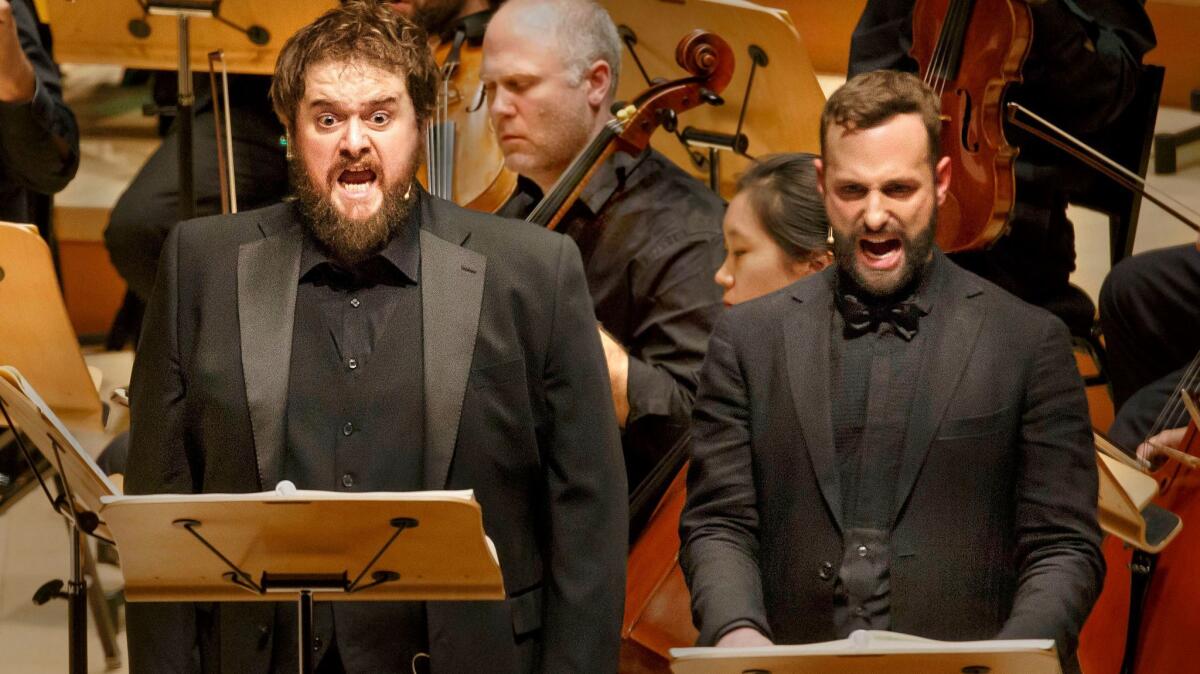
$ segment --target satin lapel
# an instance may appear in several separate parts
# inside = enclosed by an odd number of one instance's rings
[[[930,448],[934,432],[939,427],[968,364],[982,325],[984,316],[979,302],[972,300],[983,291],[973,283],[966,286],[956,282],[964,279],[965,273],[955,269],[946,269],[941,282],[940,307],[935,304],[929,316],[922,320],[922,331],[929,324],[927,336],[930,340],[925,346],[911,411],[897,487],[893,521],[897,518],[909,496]],[[943,258],[940,263],[945,267],[951,263]]]
[[[239,248],[237,293],[242,365],[261,488],[272,489],[280,477],[285,436],[285,413],[302,240],[299,228],[291,227],[259,240],[244,244]]]
[[[426,449],[424,464],[424,486],[428,489],[441,489],[445,487],[456,441],[479,322],[485,280],[486,258],[480,254],[457,245],[423,229],[420,236],[425,404],[425,427]]]
[[[843,525],[839,475],[835,458],[830,397],[830,348],[831,316],[829,310],[831,296],[827,283],[807,284],[795,297],[800,304],[787,320],[785,327],[787,366],[793,403],[816,478],[826,502],[839,528]]]

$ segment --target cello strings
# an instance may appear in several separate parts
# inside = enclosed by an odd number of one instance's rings
[[[1195,391],[1200,383],[1200,351],[1185,371],[1170,397],[1168,403],[1163,407],[1151,428],[1148,437],[1152,437],[1165,430],[1178,427],[1184,423],[1188,417],[1188,413],[1182,399],[1183,390]]]

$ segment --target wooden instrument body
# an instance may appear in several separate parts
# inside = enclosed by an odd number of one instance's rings
[[[440,119],[437,113],[429,120],[429,124],[445,123],[445,132],[452,134],[452,184],[451,200],[464,207],[483,212],[497,212],[516,190],[517,174],[505,167],[505,159],[489,117],[487,104],[483,98],[480,70],[482,62],[482,46],[463,43],[459,51],[459,63],[445,83],[444,118]],[[434,54],[437,63],[444,65],[453,45],[447,42],[436,46]],[[429,172],[430,166],[427,162],[424,170],[418,171],[418,180],[428,190],[430,185]]]
[[[1182,517],[1184,525],[1179,534],[1156,558],[1150,584],[1146,591],[1142,619],[1137,638],[1134,673],[1193,671],[1200,660],[1200,640],[1192,636],[1200,632],[1200,611],[1195,604],[1200,592],[1200,491],[1200,470],[1189,468],[1176,461],[1169,461],[1153,474],[1158,481],[1160,492],[1154,503]],[[1082,669],[1090,674],[1119,674],[1127,647],[1127,632],[1132,585],[1130,567],[1133,560],[1133,551],[1111,535],[1103,543],[1107,574],[1103,591],[1081,635],[1079,653]],[[1180,449],[1193,456],[1200,456],[1200,435],[1193,421],[1189,425]]]
[[[941,134],[941,153],[951,159],[951,186],[945,204],[940,208],[936,241],[945,252],[985,249],[1005,232],[1015,196],[1013,165],[1017,152],[1005,139],[1003,99],[1007,85],[1021,81],[1021,69],[1032,41],[1032,18],[1028,6],[1019,0],[918,0],[913,11],[913,44],[910,53],[920,65],[922,78],[940,93],[944,123]],[[942,30],[950,17],[967,10],[972,13],[962,35],[961,56]]]
[[[623,674],[669,673],[669,648],[693,646],[699,634],[692,622],[690,607],[690,594],[679,563],[679,522],[686,499],[686,464],[673,479],[639,538],[631,548],[627,564],[626,600],[622,631],[620,670]]]

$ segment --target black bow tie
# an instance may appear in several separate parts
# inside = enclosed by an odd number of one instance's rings
[[[907,301],[879,306],[866,305],[853,295],[841,293],[838,297],[838,307],[844,319],[846,336],[852,338],[876,330],[881,323],[890,323],[897,334],[907,341],[911,340],[917,332],[920,318],[923,312],[914,302]]]

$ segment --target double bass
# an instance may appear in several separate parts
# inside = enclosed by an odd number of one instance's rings
[[[516,191],[517,175],[505,167],[505,159],[490,120],[480,80],[483,35],[491,12],[483,12],[463,18],[450,39],[438,43],[434,49],[434,57],[441,70],[438,98],[426,135],[426,171],[418,173],[418,180],[431,194],[454,202],[469,209],[485,212],[496,212]]]
[[[911,56],[919,63],[922,80],[939,95],[944,124],[940,136],[942,154],[950,157],[952,180],[948,196],[939,211],[936,238],[939,247],[947,253],[985,248],[1005,233],[1015,197],[1014,161],[1018,152],[1005,139],[1003,99],[1007,86],[1021,81],[1021,70],[1032,43],[1032,13],[1023,0],[917,0],[913,10]]]

